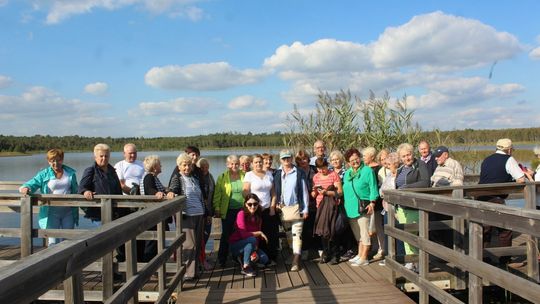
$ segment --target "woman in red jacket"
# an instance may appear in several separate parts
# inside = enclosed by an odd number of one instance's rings
[[[229,237],[230,249],[233,256],[238,256],[241,261],[241,273],[247,276],[255,276],[256,274],[251,263],[267,264],[269,261],[268,257],[262,250],[258,249],[258,242],[262,239],[267,242],[267,237],[261,230],[262,219],[261,214],[260,200],[255,194],[251,193],[246,196],[244,203],[243,210],[239,211],[237,215],[234,233]]]

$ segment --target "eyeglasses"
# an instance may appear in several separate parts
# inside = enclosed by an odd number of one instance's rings
[[[249,207],[257,207],[258,205],[258,203],[247,203],[245,204]]]

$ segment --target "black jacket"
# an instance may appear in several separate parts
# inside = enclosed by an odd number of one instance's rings
[[[78,193],[82,194],[87,191],[95,192],[95,194],[101,194],[105,195],[110,194],[117,194],[121,195],[123,194],[120,182],[114,167],[109,164],[107,166],[108,173],[106,173],[101,170],[95,162],[94,165],[85,169],[78,187]],[[100,208],[89,207],[85,208],[82,208],[85,213],[85,217],[97,221],[101,220],[101,213]]]

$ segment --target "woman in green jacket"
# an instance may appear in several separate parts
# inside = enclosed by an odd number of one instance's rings
[[[377,179],[372,168],[366,165],[361,161],[362,155],[357,149],[353,148],[345,152],[345,159],[349,164],[349,168],[345,173],[343,180],[343,190],[346,213],[349,219],[351,229],[358,243],[358,255],[349,261],[352,266],[363,266],[369,264],[368,257],[371,241],[368,233],[370,216],[374,212],[375,202],[379,196],[377,185]],[[360,212],[359,206],[363,203],[365,203],[366,208]]]
[[[47,160],[50,166],[40,171],[30,180],[21,186],[19,192],[25,195],[35,193],[38,189],[43,194],[77,194],[77,182],[75,170],[63,164],[64,152],[60,149],[52,149],[47,152]],[[78,223],[79,216],[78,207],[44,206],[40,206],[39,211],[39,218],[38,222],[41,229],[73,229]],[[49,238],[49,246],[58,243],[63,240],[59,238]]]
[[[244,198],[242,193],[243,185],[244,172],[239,169],[240,163],[238,157],[235,155],[229,155],[227,158],[227,170],[218,177],[215,187],[213,199],[214,217],[221,218],[222,226],[222,232],[220,241],[220,245],[218,253],[218,260],[221,266],[224,266],[226,262],[229,250],[228,239],[233,230],[237,214],[243,207]]]

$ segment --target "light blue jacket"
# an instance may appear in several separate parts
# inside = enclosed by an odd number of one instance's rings
[[[35,193],[39,189],[42,194],[49,194],[48,182],[56,176],[52,168],[50,166],[40,171],[31,179],[27,182],[21,186],[21,188],[26,187],[30,189],[30,193]],[[70,180],[71,186],[71,194],[77,194],[78,187],[75,170],[65,165],[62,165],[64,172]],[[45,229],[49,228],[48,225],[49,206],[40,206],[39,213],[39,218],[38,222],[41,229]],[[79,216],[79,212],[78,207],[72,207],[73,220],[76,226],[78,224]]]

